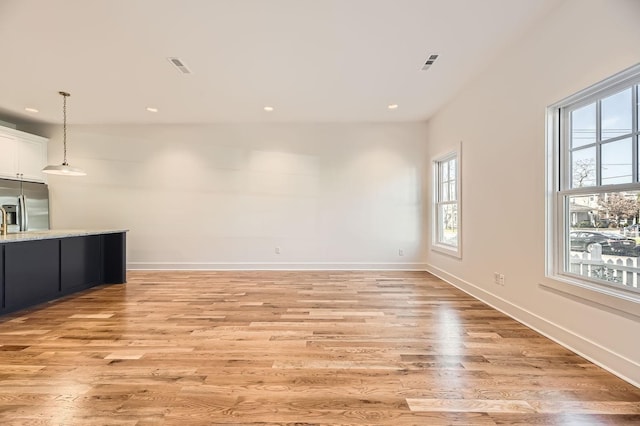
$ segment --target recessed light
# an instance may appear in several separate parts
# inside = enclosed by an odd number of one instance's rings
[[[34,108],[28,107],[27,108],[26,106],[25,111],[32,113],[38,113],[39,111],[39,110]]]
[[[158,109],[153,107],[147,107],[146,109],[147,111],[155,113],[158,112]]]
[[[388,107],[388,109],[393,110],[397,109],[398,108],[398,104],[389,104]]]
[[[274,111],[274,107],[270,106],[266,106],[262,109],[264,109],[264,111],[270,112]]]

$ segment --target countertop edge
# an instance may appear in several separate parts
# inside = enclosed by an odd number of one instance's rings
[[[74,229],[67,230],[30,231],[18,233],[14,233],[4,236],[0,236],[0,244],[6,244],[18,242],[41,240],[65,238],[96,235],[100,235],[118,233],[125,233],[129,231],[128,229],[98,229],[94,230]]]

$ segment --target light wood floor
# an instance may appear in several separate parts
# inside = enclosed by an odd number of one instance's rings
[[[385,272],[129,272],[129,284],[102,287],[29,310],[0,318],[0,425],[203,425],[207,424],[386,425],[485,425],[506,424],[579,425],[640,424],[640,390],[426,273]]]

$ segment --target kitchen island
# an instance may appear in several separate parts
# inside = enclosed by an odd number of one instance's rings
[[[48,231],[33,231],[10,234],[0,237],[0,315],[48,301],[102,284],[126,283],[126,230],[50,230]]]

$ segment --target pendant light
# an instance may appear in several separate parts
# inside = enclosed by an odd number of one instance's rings
[[[59,93],[63,98],[63,135],[64,157],[62,165],[49,165],[42,170],[43,173],[58,175],[75,176],[83,176],[87,174],[79,168],[71,167],[67,162],[67,152],[66,137],[67,133],[66,126],[67,119],[66,108],[66,104],[67,98],[71,95],[66,92],[60,91]]]

